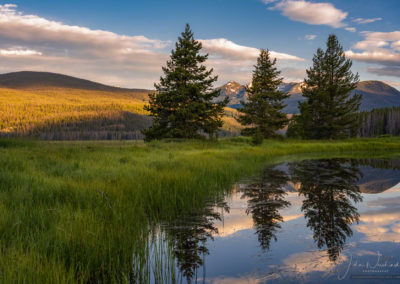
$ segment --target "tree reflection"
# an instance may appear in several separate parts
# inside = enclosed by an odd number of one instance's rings
[[[202,208],[193,211],[189,214],[167,225],[165,229],[169,237],[174,256],[177,262],[179,270],[188,283],[195,282],[197,282],[197,270],[204,265],[204,257],[208,254],[208,250],[206,246],[207,239],[213,239],[213,234],[218,234],[218,230],[214,225],[215,221],[221,220],[221,214],[216,212],[216,208],[221,208],[225,211],[229,210],[225,202],[218,200],[218,201],[209,203]]]
[[[324,160],[308,160],[298,163],[294,163],[289,165],[292,181],[301,183],[299,191],[306,198],[303,202],[302,209],[307,220],[307,226],[313,230],[314,238],[319,248],[326,246],[330,261],[336,261],[346,241],[346,238],[352,236],[351,223],[359,221],[359,215],[356,208],[352,205],[352,201],[356,203],[362,200],[359,188],[357,184],[362,174],[354,160],[344,159],[329,159]]]
[[[280,223],[283,219],[279,212],[279,210],[290,205],[290,202],[284,200],[286,194],[284,188],[288,181],[288,176],[285,172],[273,167],[268,167],[264,169],[260,182],[250,184],[244,188],[242,198],[248,198],[248,207],[246,211],[247,214],[251,214],[260,245],[262,249],[267,250],[270,248],[271,239],[277,240],[276,235],[276,230],[280,228]]]

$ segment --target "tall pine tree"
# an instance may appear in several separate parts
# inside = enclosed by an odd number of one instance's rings
[[[278,88],[281,84],[283,79],[279,77],[280,73],[275,66],[276,62],[276,58],[271,60],[269,50],[261,50],[252,76],[252,83],[246,90],[248,94],[248,103],[242,102],[243,108],[239,109],[240,114],[238,118],[238,122],[247,127],[242,130],[242,135],[254,135],[257,133],[261,133],[266,138],[272,137],[276,136],[276,131],[283,128],[288,122],[286,114],[282,111],[285,106],[284,101],[288,96],[287,94],[282,92]]]
[[[160,78],[160,82],[155,87],[157,92],[153,94],[149,94],[150,99],[149,104],[144,107],[154,118],[153,126],[143,132],[147,141],[155,139],[168,138],[200,138],[207,134],[211,137],[217,133],[218,128],[222,126],[222,117],[227,100],[215,104],[214,99],[219,96],[219,90],[215,90],[212,85],[217,81],[217,76],[212,75],[214,69],[207,69],[203,63],[208,59],[208,54],[204,55],[200,54],[202,46],[200,42],[195,40],[189,25],[187,24],[185,30],[178,39],[166,67],[163,67],[164,76]]]
[[[301,91],[306,100],[299,103],[300,116],[294,118],[297,125],[291,125],[296,131],[290,128],[289,132],[295,132],[304,138],[319,139],[338,139],[356,135],[359,126],[359,122],[357,114],[362,98],[359,94],[352,95],[352,91],[356,88],[359,81],[359,75],[351,73],[352,60],[346,59],[343,49],[335,35],[329,35],[327,42],[327,47],[325,51],[318,49],[313,59],[313,66],[307,72],[307,77],[304,82],[304,86]]]

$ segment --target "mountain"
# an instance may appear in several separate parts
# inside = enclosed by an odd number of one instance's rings
[[[400,91],[381,81],[363,81],[358,84],[357,89],[352,92],[364,95],[362,101],[360,108],[362,110],[370,110],[374,108],[380,108],[396,106],[400,106]],[[280,90],[284,92],[288,92],[290,96],[286,101],[287,107],[283,110],[287,113],[298,113],[298,102],[305,100],[301,93],[301,89],[302,83],[288,82],[290,83],[284,83],[280,86]],[[229,82],[229,83],[219,88],[221,91],[221,99],[227,96],[231,99],[231,103],[227,106],[234,108],[240,108],[240,99],[244,98],[245,102],[247,98],[245,91],[245,86],[235,82]],[[234,86],[234,88],[230,88],[230,86]],[[229,92],[224,91],[229,89]]]
[[[220,91],[220,95],[219,100],[224,100],[227,96],[230,100],[229,106],[232,108],[236,108],[236,109],[241,107],[241,101],[247,101],[247,94],[245,90],[245,86],[233,81],[231,81],[226,84],[218,88]]]
[[[20,72],[15,72],[3,74],[0,74],[0,87],[4,87],[14,89],[33,89],[56,88],[64,88],[110,92],[148,92],[147,90],[141,89],[134,89],[120,88],[106,85],[88,80],[78,78],[61,74],[46,72],[22,71]]]
[[[292,91],[293,89],[294,91],[295,86],[299,84],[299,83],[294,82],[291,82],[287,83],[282,83],[279,88],[280,91],[284,92],[288,92],[288,93]]]
[[[354,91],[363,95],[363,101],[360,109],[366,110],[370,110],[374,108],[379,108],[396,106],[400,106],[400,91],[380,81],[364,81],[359,83],[357,89]]]

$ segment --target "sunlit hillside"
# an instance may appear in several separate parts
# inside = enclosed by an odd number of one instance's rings
[[[151,119],[142,108],[147,100],[148,91],[143,90],[131,91],[105,91],[70,88],[44,87],[32,87],[22,89],[0,88],[0,136],[32,136],[44,139],[59,140],[82,139],[135,139],[142,138],[140,130],[148,127],[151,123]],[[240,127],[234,118],[237,114],[236,110],[227,109],[226,114],[223,135],[239,132]]]
[[[28,135],[48,139],[104,139],[135,138],[140,134],[140,130],[150,125],[151,121],[149,117],[143,116],[145,113],[143,109],[144,101],[142,92],[113,92],[58,88],[35,89],[27,90],[1,88],[0,93],[0,130],[2,136]]]

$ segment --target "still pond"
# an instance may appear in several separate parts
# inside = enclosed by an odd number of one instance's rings
[[[257,175],[237,183],[228,193],[212,198],[204,208],[193,210],[192,214],[166,223],[157,224],[151,234],[151,245],[148,261],[150,282],[157,283],[353,283],[400,283],[400,160],[396,159],[318,159],[267,166]]]

